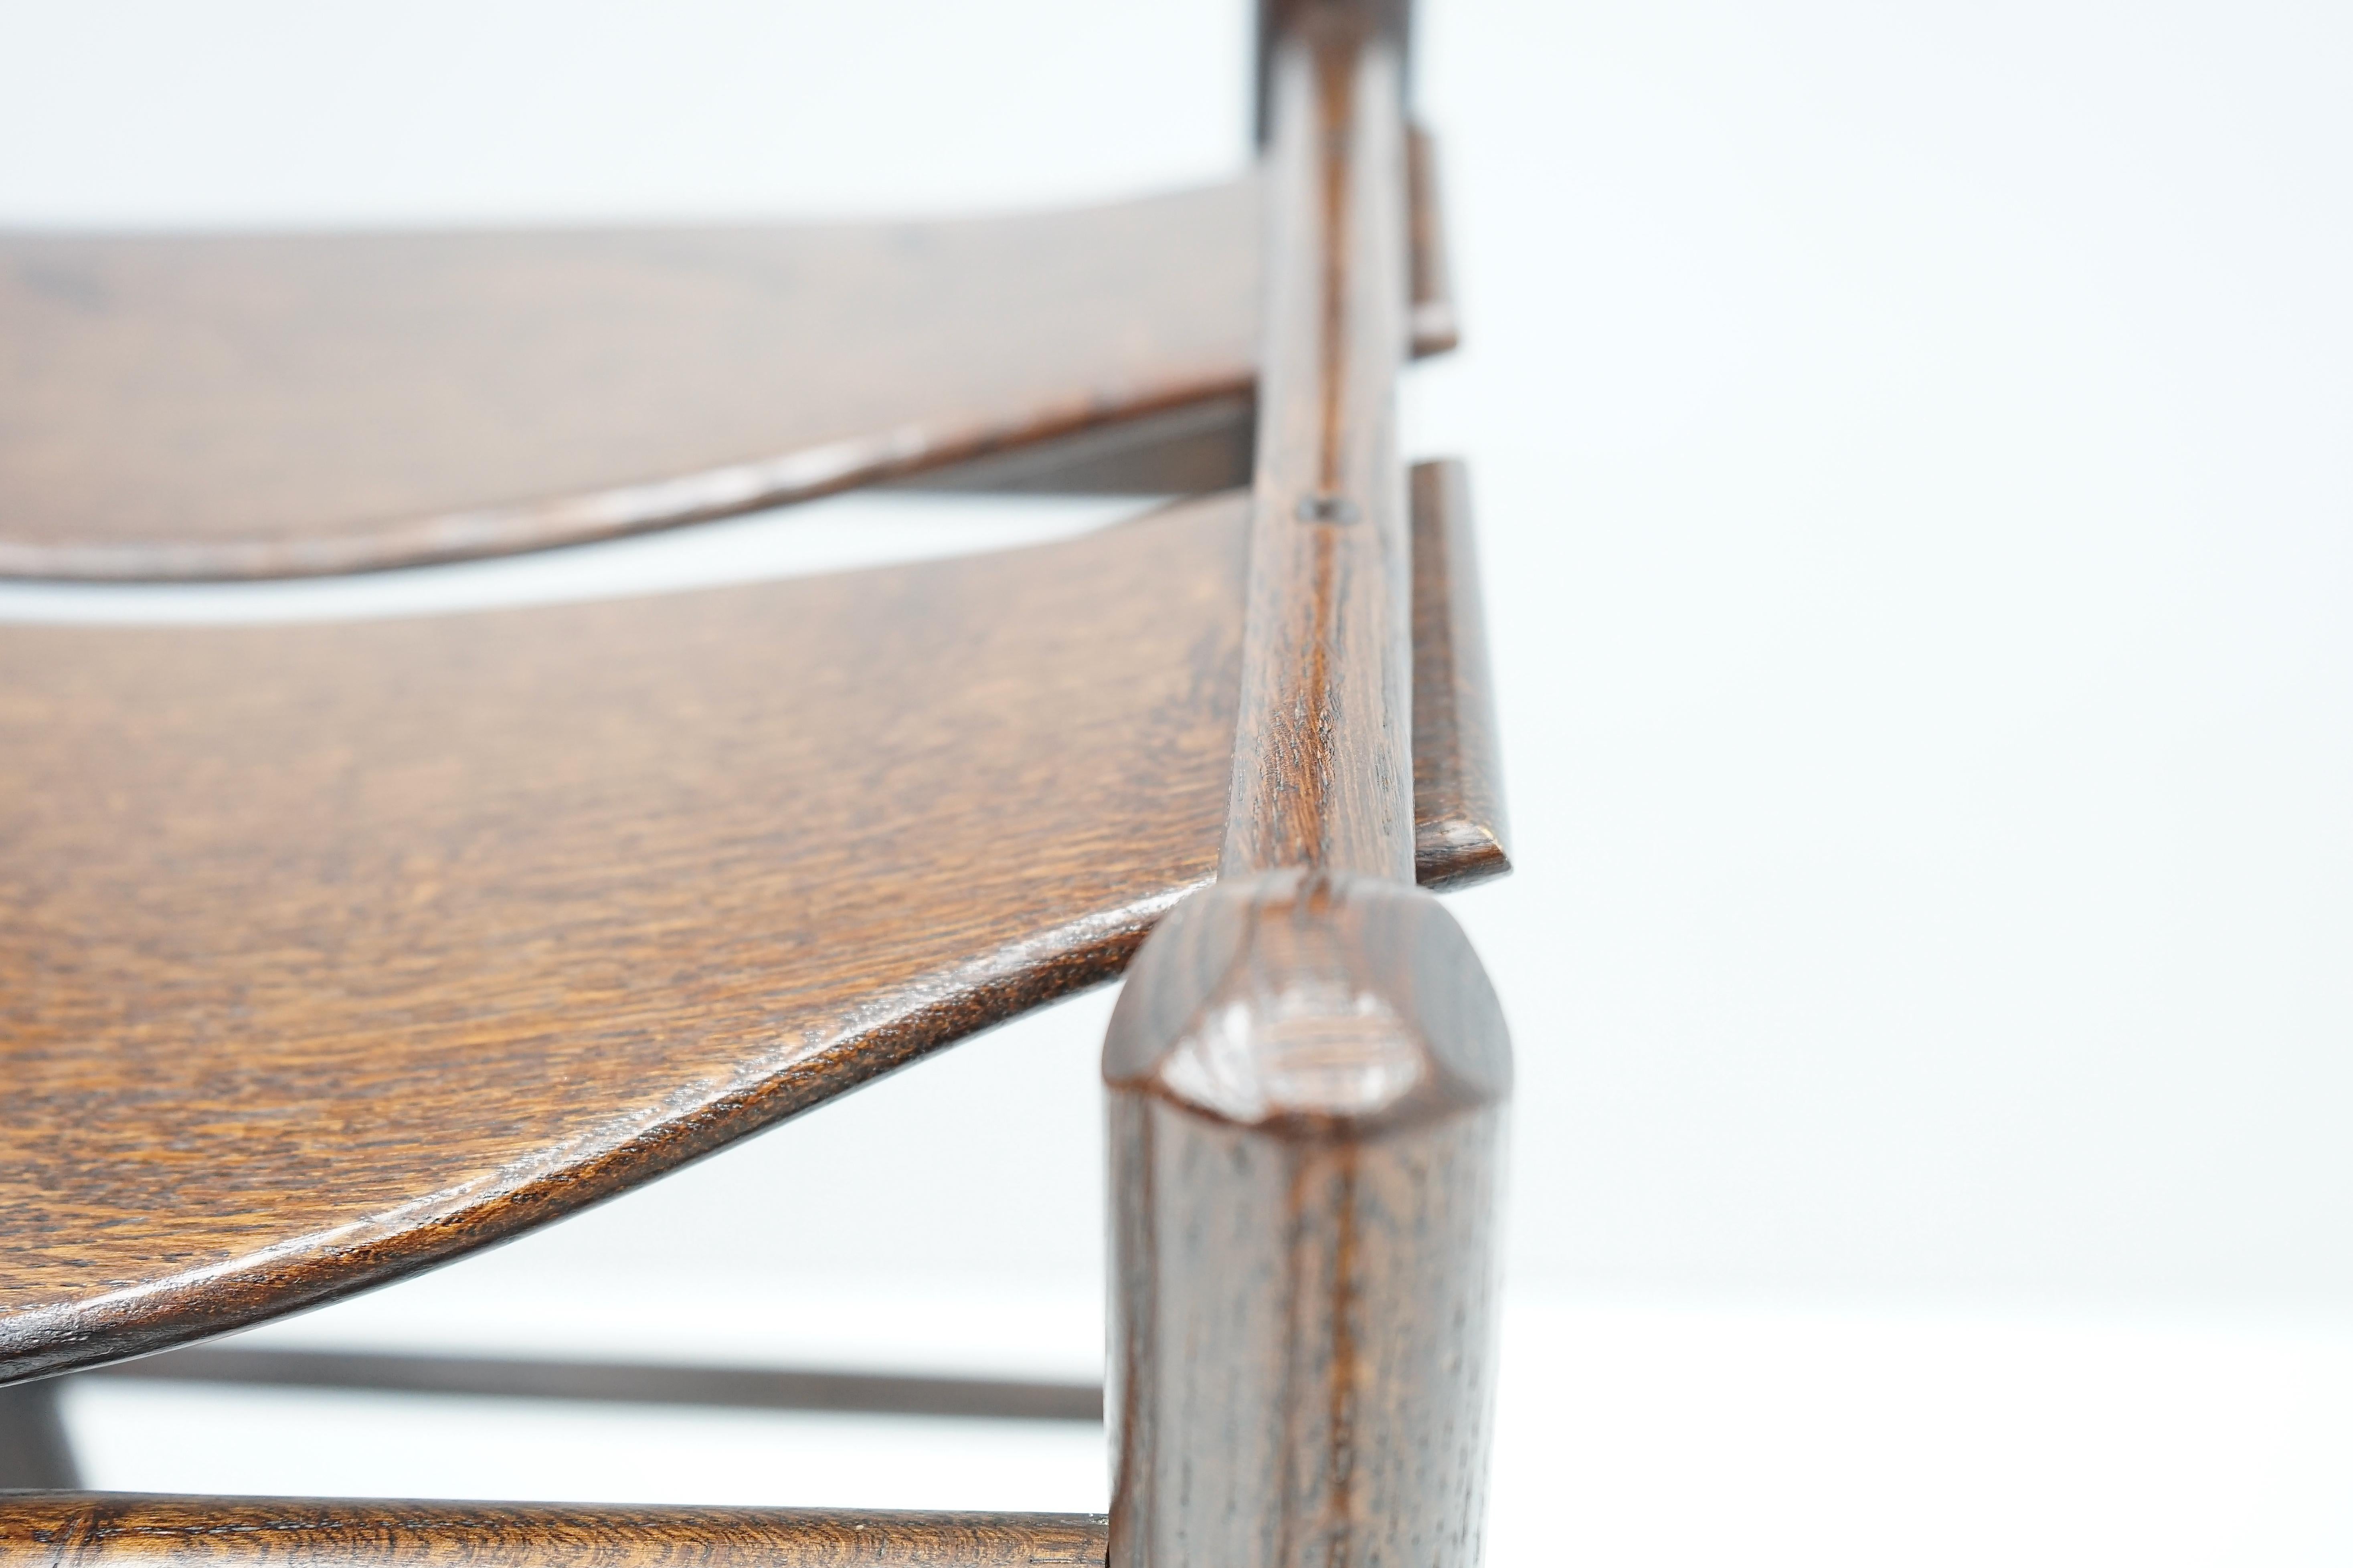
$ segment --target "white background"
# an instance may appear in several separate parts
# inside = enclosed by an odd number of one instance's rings
[[[1520,1053],[1496,1562],[2343,1562],[2353,1545],[2353,11],[2332,5],[1425,4],[1419,97],[1440,138],[1466,348],[1412,374],[1409,447],[1470,458],[1479,506],[1519,875],[1454,902],[1504,993]],[[0,5],[0,222],[59,226],[504,223],[960,211],[1072,201],[1218,177],[1244,157],[1246,18],[1236,4],[254,5]],[[576,1222],[280,1335],[1087,1369],[1100,1257],[1099,994],[1021,1024]],[[118,1385],[76,1396],[106,1483],[1085,1506],[1093,1441],[1032,1429],[881,1466],[922,1495],[873,1497],[868,1426],[673,1416],[653,1439],[597,1412],[415,1414],[393,1402],[164,1396]],[[720,535],[931,528],[942,516],[850,507]],[[530,568],[622,586],[680,541]],[[0,614],[121,614],[123,598],[0,589]],[[473,568],[409,575],[409,593],[480,593]]]

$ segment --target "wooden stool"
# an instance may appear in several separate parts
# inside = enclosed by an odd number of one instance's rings
[[[712,518],[877,481],[1192,494],[1125,524],[1039,549],[662,597],[413,619],[207,628],[8,627],[0,634],[0,1487],[50,1488],[0,1497],[0,1562],[166,1557],[1185,1565],[1475,1563],[1493,1378],[1495,1179],[1511,1066],[1499,1008],[1468,942],[1429,893],[1507,868],[1462,469],[1398,462],[1393,391],[1402,358],[1453,341],[1426,146],[1405,121],[1403,5],[1378,0],[1273,0],[1262,8],[1261,167],[1228,186],[1081,213],[926,226],[377,237],[0,239],[0,334],[33,346],[0,379],[0,573],[143,580],[337,573],[542,547]],[[1016,1014],[1116,975],[1134,963],[1104,1050],[1114,1220],[1109,1388],[181,1348],[424,1269],[627,1189]],[[1111,1516],[955,1515],[122,1497],[77,1492],[48,1378],[110,1373],[826,1407],[1107,1415],[1115,1472]]]

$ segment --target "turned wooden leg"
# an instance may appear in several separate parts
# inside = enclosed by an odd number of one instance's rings
[[[1114,1468],[1111,1568],[1468,1568],[1478,1562],[1493,1384],[1501,1137],[1512,1064],[1499,1005],[1466,938],[1432,896],[1388,880],[1293,870],[1217,884],[1171,913],[1134,963],[1105,1046],[1113,1205],[1112,1352],[1106,1405]]]

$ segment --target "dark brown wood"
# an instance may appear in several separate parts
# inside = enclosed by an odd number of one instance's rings
[[[1074,212],[926,224],[492,233],[147,237],[15,234],[0,243],[0,575],[69,577],[251,577],[343,572],[569,543],[794,500],[1199,399],[1246,393],[1252,378],[1255,193],[1248,182]]]
[[[0,1493],[16,1489],[70,1489],[79,1484],[72,1447],[58,1406],[58,1384],[52,1380],[0,1387]]]
[[[1387,0],[1277,0],[1270,7],[1267,300],[1240,712],[1219,881],[1176,908],[1143,947],[1113,1016],[1105,1049],[1112,1197],[1113,1568],[1369,1568],[1396,1563],[1472,1568],[1479,1562],[1493,1380],[1499,1147],[1512,1065],[1500,1005],[1460,927],[1412,879],[1420,851],[1501,859],[1499,835],[1417,830],[1416,703],[1434,680],[1440,705],[1485,700],[1474,584],[1450,580],[1473,569],[1459,468],[1417,474],[1412,536],[1395,438],[1395,392],[1409,293],[1401,8]],[[1465,803],[1493,783],[1492,730],[1482,710],[1447,720],[1451,758],[1430,773]],[[1411,616],[1451,620],[1465,608],[1472,620],[1416,661]]]
[[[1306,9],[1300,32],[1274,50],[1274,128],[1264,168],[1266,277],[1250,568],[1240,700],[1222,877],[1299,865],[1411,881],[1413,859],[1410,734],[1410,563],[1404,484],[1397,450],[1395,384],[1407,341],[1408,268],[1404,133],[1396,42],[1377,31],[1360,40],[1368,17],[1353,6]]]
[[[898,476],[928,475],[931,486],[1177,493],[1245,482],[1259,301],[1257,180],[1250,176],[1213,188],[1072,212],[928,224],[512,233],[157,237],[0,234],[0,576],[100,579],[261,577],[356,571],[565,544],[780,504]],[[1451,345],[1450,303],[1431,296],[1415,307],[1420,353]],[[1415,276],[1442,289],[1443,264],[1423,260]],[[1442,247],[1433,219],[1416,221],[1420,243]]]
[[[1457,889],[1509,871],[1508,833],[1467,471],[1458,459],[1418,463],[1409,470],[1414,585],[1414,783],[1417,867],[1419,884],[1435,891]]]
[[[849,1412],[1018,1420],[1100,1421],[1103,1392],[1098,1384],[653,1363],[575,1362],[335,1351],[301,1351],[215,1345],[177,1350],[93,1370],[81,1375],[125,1379],[551,1400]],[[19,1389],[47,1389],[47,1383],[17,1385]]]
[[[1030,1006],[1111,977],[1166,905],[1210,874],[1222,810],[1236,671],[1241,503],[1226,497],[1064,544],[952,562],[639,600],[377,622],[203,628],[13,627],[0,631],[0,1230],[21,1242],[0,1265],[0,1377],[92,1363],[208,1335],[425,1267],[621,1190]]]
[[[1411,126],[1408,137],[1409,211],[1410,216],[1410,341],[1414,354],[1423,356],[1448,352],[1460,345],[1461,328],[1447,244],[1435,138],[1422,127]]]
[[[1500,1131],[1511,1078],[1509,1047],[1496,998],[1461,931],[1429,893],[1375,879],[1293,870],[1219,885],[1179,906],[1147,943],[1120,999],[1107,1046],[1114,1264],[1113,1352],[1107,1400],[1114,1467],[1111,1562],[1119,1568],[1360,1568],[1397,1563],[1468,1568],[1479,1561],[1493,1355]]]
[[[1228,789],[1240,627],[1246,501],[1229,494],[1064,544],[968,560],[625,602],[369,623],[171,629],[0,627],[0,1380],[103,1363],[201,1338],[395,1278],[565,1214],[810,1106],[981,1026],[1116,973],[1157,914],[1213,871]],[[1442,696],[1417,704],[1443,745]]]
[[[1025,1568],[1101,1563],[1103,1559],[1103,1521],[1092,1515],[941,1513],[682,1507],[604,1507],[360,1500],[183,1498],[51,1491],[0,1496],[0,1564],[26,1568],[158,1568],[162,1565],[375,1564],[388,1568]]]

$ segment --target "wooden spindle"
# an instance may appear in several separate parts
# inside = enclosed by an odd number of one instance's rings
[[[1409,334],[1405,132],[1395,44],[1357,5],[1303,8],[1272,50],[1274,126],[1265,172],[1265,278],[1253,524],[1240,705],[1221,878],[1300,866],[1410,881],[1412,849],[1410,719],[1410,567],[1404,480],[1397,448],[1395,385]]]
[[[1133,966],[1105,1046],[1113,1195],[1113,1338],[1107,1399],[1114,1471],[1108,1560],[1113,1568],[1469,1568],[1479,1557],[1493,1354],[1496,1187],[1511,1057],[1499,1005],[1461,929],[1413,880],[1410,560],[1394,386],[1409,335],[1401,9],[1388,0],[1304,0],[1269,7],[1266,299],[1243,682],[1220,879],[1164,920]]]

